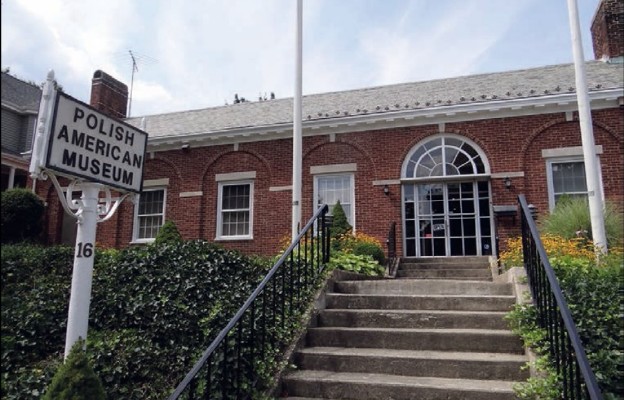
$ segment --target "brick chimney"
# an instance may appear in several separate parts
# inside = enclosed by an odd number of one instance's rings
[[[624,1],[620,0],[601,0],[593,20],[591,28],[593,47],[595,59],[612,60],[617,58],[621,62],[624,58]]]
[[[125,118],[127,114],[128,92],[128,86],[100,70],[98,70],[93,74],[91,93],[90,105],[99,111],[111,117],[121,119]]]

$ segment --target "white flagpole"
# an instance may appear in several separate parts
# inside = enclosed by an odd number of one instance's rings
[[[301,217],[301,201],[302,179],[302,79],[302,0],[297,0],[296,13],[297,13],[296,24],[296,51],[295,74],[295,89],[293,113],[293,167],[292,190],[292,239],[294,240],[298,234]]]
[[[596,156],[590,105],[587,88],[585,68],[577,4],[576,0],[568,0],[568,8],[575,70],[577,98],[583,151],[591,221],[593,242],[597,249],[606,254],[607,250],[607,245],[604,222],[603,206],[600,189],[597,158]]]

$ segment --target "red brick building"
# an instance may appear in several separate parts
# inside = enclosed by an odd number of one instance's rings
[[[548,213],[561,195],[587,196],[573,65],[565,64],[531,69],[402,84],[304,96],[302,213],[305,222],[318,204],[340,201],[355,230],[375,236],[384,244],[391,223],[396,223],[399,255],[406,256],[496,255],[497,239],[519,234],[519,221],[515,218],[517,195],[523,192],[541,215]],[[111,220],[98,225],[98,246],[120,247],[152,241],[164,220],[173,220],[185,239],[201,238],[249,253],[275,254],[281,238],[290,234],[292,190],[292,99],[279,99],[125,119],[130,124],[143,127],[149,134],[143,190],[138,207],[126,201]],[[601,196],[624,206],[624,78],[622,42],[623,9],[621,1],[602,0],[592,27],[596,60],[585,63],[596,147],[601,173]],[[94,76],[91,103],[97,108],[123,114],[126,108],[127,87],[99,70]],[[47,240],[53,244],[71,236],[72,221],[64,218],[56,192],[47,182],[37,182],[37,191],[48,203]]]

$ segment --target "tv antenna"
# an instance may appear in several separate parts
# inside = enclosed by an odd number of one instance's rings
[[[128,110],[127,117],[131,117],[131,111],[133,90],[134,78],[135,73],[139,71],[138,67],[139,63],[144,64],[156,63],[157,60],[149,56],[140,54],[131,50],[127,50],[129,55],[132,63],[131,82],[128,103]]]

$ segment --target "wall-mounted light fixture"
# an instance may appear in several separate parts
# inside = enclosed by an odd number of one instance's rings
[[[512,182],[510,178],[509,177],[505,177],[503,180],[504,185],[507,190],[509,190],[511,188],[512,184]]]
[[[388,185],[384,185],[383,190],[384,195],[388,196],[390,192],[389,189]]]
[[[186,153],[190,151],[190,145],[188,143],[184,143],[181,147],[182,151]]]

